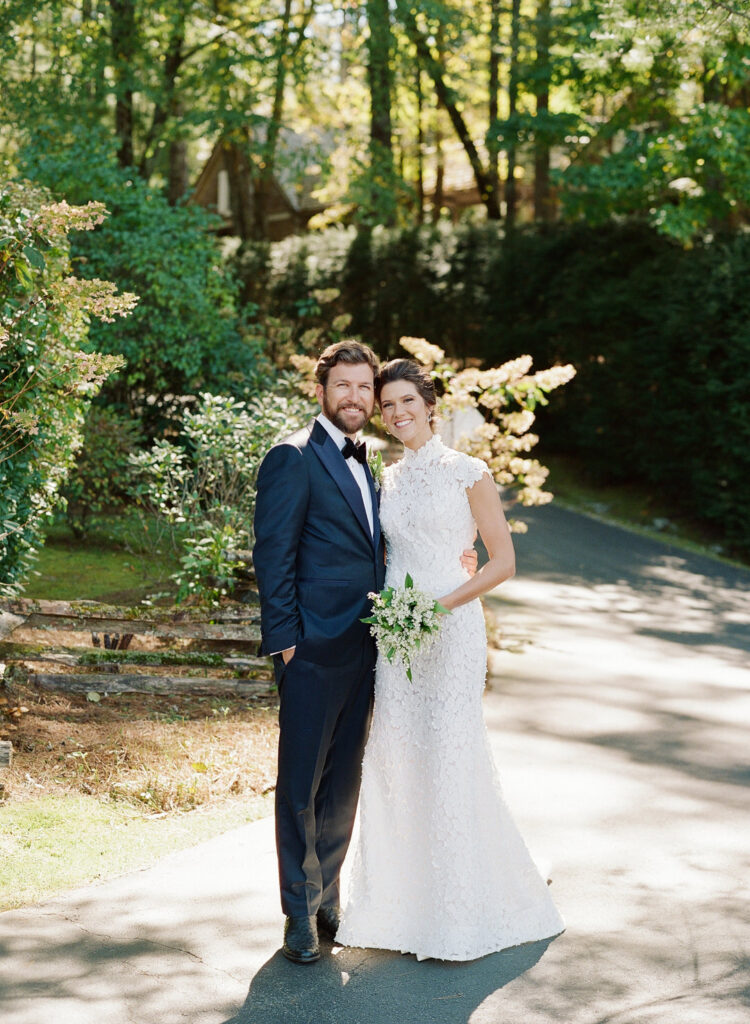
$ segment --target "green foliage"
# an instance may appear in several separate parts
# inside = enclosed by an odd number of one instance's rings
[[[351,180],[346,199],[354,205],[356,223],[368,229],[378,225],[392,225],[398,222],[407,223],[414,201],[414,193],[394,169],[392,159],[379,144],[372,142],[368,162],[359,164]]]
[[[289,238],[272,247],[264,307],[289,315],[295,308],[294,286],[300,289],[296,296],[309,295],[318,289],[335,289],[340,297],[323,310],[330,323],[338,312],[351,314],[351,324],[347,329],[372,345],[382,357],[399,355],[399,338],[404,335],[429,338],[452,356],[467,358],[475,351],[483,334],[485,310],[493,283],[488,278],[488,265],[501,241],[497,225],[465,225],[455,228],[444,222],[435,225],[397,230],[376,229],[365,232],[336,229],[310,236]]]
[[[35,134],[46,126],[56,126],[60,141],[68,130],[80,125],[93,132],[103,128],[114,137],[116,123],[113,113],[116,101],[132,104],[130,125],[119,127],[121,134],[132,133],[133,151],[142,177],[168,172],[169,144],[177,139],[195,140],[205,133],[246,128],[251,116],[248,107],[261,85],[268,88],[268,64],[277,51],[278,8],[264,0],[224,0],[220,3],[186,3],[182,0],[155,0],[151,3],[62,4],[15,0],[3,12],[0,54],[3,64],[2,120],[16,129],[4,147],[11,152],[19,134],[30,129]]]
[[[540,432],[548,448],[583,456],[588,468],[602,480],[639,480],[653,487],[685,514],[712,525],[733,551],[750,552],[750,419],[746,397],[750,392],[750,293],[745,285],[750,273],[750,238],[746,235],[684,249],[643,226],[582,227],[522,235],[497,253],[489,268],[496,290],[487,307],[488,331],[481,352],[487,359],[509,349],[508,338],[538,359],[552,362],[564,355],[576,364],[579,374],[551,409],[540,412]]]
[[[161,516],[171,527],[180,549],[181,570],[174,576],[179,585],[178,600],[193,599],[214,605],[230,594],[236,584],[236,570],[244,564],[241,554],[250,551],[253,541],[252,527],[255,503],[255,483],[260,462],[270,446],[281,437],[303,425],[312,411],[309,404],[282,383],[278,391],[246,403],[229,397],[202,393],[197,410],[184,414],[182,445],[159,439],[149,451],[136,454],[130,459],[140,474],[139,494],[142,507]]]
[[[451,357],[493,368],[526,352],[542,367],[572,362],[579,372],[550,408],[535,409],[544,448],[581,455],[600,479],[639,480],[653,486],[687,515],[710,523],[736,551],[750,551],[750,422],[746,397],[750,392],[750,292],[743,283],[750,277],[750,237],[744,234],[684,248],[644,225],[588,227],[584,224],[518,232],[508,241],[492,226],[370,232],[361,236],[335,231],[303,241],[287,240],[274,248],[269,289],[272,298],[278,285],[289,303],[283,280],[288,265],[308,289],[341,287],[335,309],[352,315],[352,332],[375,346],[381,357],[398,355],[400,336],[428,337]]]
[[[132,481],[132,469],[128,457],[134,453],[142,437],[139,424],[107,407],[94,405],[89,409],[85,422],[82,447],[62,493],[65,500],[67,522],[76,536],[81,539],[88,531],[96,516],[123,505],[128,499]]]
[[[91,229],[104,218],[104,209],[95,203],[81,209],[53,203],[44,191],[27,186],[7,186],[0,194],[0,422],[3,428],[0,440],[0,593],[7,595],[18,591],[41,542],[43,525],[53,509],[81,442],[84,414],[105,379],[123,364],[120,358],[91,352],[87,333],[92,316],[106,322],[127,314],[135,303],[135,295],[115,296],[112,284],[94,279],[85,281],[72,277],[68,231]]]
[[[750,186],[750,120],[746,70],[750,57],[749,21],[738,0],[663,0],[645,5],[637,0],[607,0],[580,12],[577,31],[579,44],[569,64],[570,95],[581,115],[581,125],[567,141],[570,167],[560,163],[557,178],[564,217],[580,217],[597,224],[627,216],[652,224],[659,232],[686,244],[748,221]]]
[[[731,183],[712,173],[705,153],[705,183],[692,167],[671,176],[630,138],[667,139],[670,159],[682,165],[680,145],[701,136],[701,105],[718,104],[730,112],[724,132],[727,148],[744,146],[747,107],[748,16],[746,0],[537,0],[533,3],[479,4],[466,0],[319,5],[229,0],[211,4],[156,0],[148,4],[45,4],[16,0],[6,6],[0,43],[4,79],[0,109],[0,158],[13,162],[28,136],[62,156],[81,131],[93,140],[103,134],[135,176],[170,193],[173,202],[200,170],[201,141],[231,140],[247,159],[247,172],[286,171],[298,182],[307,163],[325,164],[328,216],[350,218],[368,227],[420,219],[430,206],[429,192],[440,165],[447,170],[446,183],[469,172],[471,140],[487,139],[489,154],[475,153],[474,170],[490,215],[497,215],[491,154],[497,155],[500,180],[507,174],[511,149],[524,186],[540,171],[545,202],[532,211],[529,193],[520,196],[519,220],[547,216],[556,198],[549,192],[546,173],[550,146],[555,167],[571,166],[575,207],[589,193],[593,213],[608,190],[596,171],[614,157],[608,176],[618,185],[622,141],[635,158],[644,154],[656,177],[657,209],[669,201],[669,182],[684,176],[704,187],[710,222],[718,215],[709,194],[716,191],[720,205],[747,194],[747,176],[729,152],[726,158],[743,177]],[[702,234],[706,220],[703,205],[676,194],[678,214],[655,223],[680,239]],[[649,185],[638,186],[617,200],[640,217],[650,216]],[[312,143],[284,156],[281,125],[303,138],[323,140],[319,157]],[[246,233],[261,229],[257,207],[247,213]],[[76,171],[88,179],[90,158],[85,152]],[[417,210],[418,182],[427,187],[427,201]],[[747,223],[747,210],[732,206],[732,218]],[[460,165],[453,161],[452,147],[462,151]]]
[[[79,138],[62,153],[52,147],[52,140],[42,137],[30,141],[23,153],[25,172],[71,200],[94,197],[105,203],[111,215],[98,231],[74,240],[73,253],[84,277],[104,276],[139,294],[140,302],[133,316],[107,332],[92,324],[91,341],[104,351],[124,356],[128,367],[106,391],[106,399],[140,418],[151,437],[164,429],[164,421],[178,417],[181,396],[209,388],[245,395],[256,389],[262,377],[259,346],[243,332],[236,310],[236,283],[223,264],[218,242],[210,232],[215,220],[197,206],[170,206],[164,197],[133,174],[116,167],[111,151],[93,139]]]
[[[616,216],[641,217],[648,220],[659,232],[685,243],[721,228],[726,229],[737,215],[746,215],[750,188],[750,114],[746,110],[713,104],[701,104],[668,128],[645,130],[630,129],[618,150],[597,163],[574,165],[561,175],[563,208],[567,218],[581,217],[591,224],[604,223]]]

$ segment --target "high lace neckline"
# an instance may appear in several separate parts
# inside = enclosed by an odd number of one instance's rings
[[[439,434],[433,434],[430,439],[415,450],[413,450],[405,446],[403,456],[404,462],[413,467],[433,464],[441,458],[445,450],[443,443]]]

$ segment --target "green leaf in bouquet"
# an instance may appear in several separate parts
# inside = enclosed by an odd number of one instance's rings
[[[373,624],[377,623],[377,618],[374,616],[370,616],[365,618],[360,618],[360,622],[367,624]]]
[[[436,601],[435,603],[434,610],[441,613],[446,614],[451,614],[452,612],[443,606],[440,602]]]
[[[395,654],[396,649],[395,647],[391,647],[387,653],[387,658],[389,662],[391,662]]]
[[[413,580],[409,573],[407,573],[405,579],[405,583],[404,585],[406,589],[411,589],[414,585]]]
[[[413,682],[411,670],[411,666],[406,669],[406,675],[410,682]]]

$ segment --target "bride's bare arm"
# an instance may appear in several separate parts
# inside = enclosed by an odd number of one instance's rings
[[[489,561],[468,581],[444,597],[439,598],[441,604],[450,610],[477,598],[513,576],[515,572],[515,555],[509,527],[506,520],[495,482],[485,473],[467,492],[472,513],[482,539],[489,555]]]

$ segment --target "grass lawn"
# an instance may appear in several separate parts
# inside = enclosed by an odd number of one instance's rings
[[[35,902],[65,889],[151,864],[164,855],[271,812],[277,747],[277,701],[274,693],[264,697],[120,694],[89,703],[85,695],[44,692],[18,682],[8,685],[0,698],[0,737],[13,739],[13,766],[1,775],[4,802],[0,804],[0,910]]]
[[[161,551],[139,550],[138,526],[120,517],[105,520],[85,538],[79,541],[64,524],[55,524],[50,529],[23,595],[30,598],[54,600],[96,600],[104,603],[133,604],[153,595],[172,596],[176,591],[175,582],[169,577],[178,569],[178,563],[166,540]]]
[[[0,910],[37,902],[63,890],[151,864],[164,855],[272,812],[277,740],[277,699],[274,691],[263,697],[127,694],[104,696],[97,704],[80,695],[36,690],[17,678],[0,685],[0,738],[13,740],[13,766],[0,775]],[[91,600],[130,606],[146,599],[172,601],[176,588],[170,576],[179,567],[166,539],[161,552],[142,542],[140,522],[111,517],[99,523],[86,539],[78,541],[63,523],[52,526],[23,596],[42,599]]]
[[[272,796],[238,800],[169,816],[144,815],[128,804],[100,800],[96,796],[70,793],[63,795],[50,794],[0,807],[0,911],[35,903],[65,890],[151,865],[166,854],[190,846],[270,813],[272,809]]]

